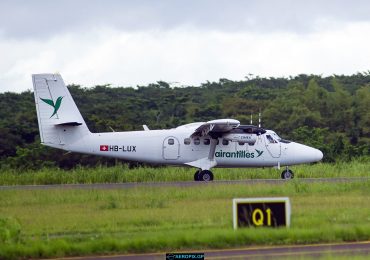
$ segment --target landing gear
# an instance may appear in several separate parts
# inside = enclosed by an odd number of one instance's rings
[[[290,169],[289,170],[287,166],[286,168],[281,174],[281,178],[284,179],[292,179],[294,178],[294,174]]]
[[[199,175],[200,177],[199,179],[202,181],[212,181],[213,179],[213,173],[211,171],[207,170],[202,170],[204,171],[201,171]]]
[[[197,170],[197,171],[194,175],[194,180],[197,181],[206,181],[204,182],[212,181],[214,178],[213,173],[211,171],[207,170]]]
[[[194,181],[199,181],[200,177],[199,176],[200,170],[197,170],[194,175]]]

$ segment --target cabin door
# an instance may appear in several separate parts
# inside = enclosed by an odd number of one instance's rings
[[[172,136],[165,138],[163,144],[163,158],[167,160],[177,160],[180,156],[179,151],[180,153],[180,145],[178,139],[175,137]]]

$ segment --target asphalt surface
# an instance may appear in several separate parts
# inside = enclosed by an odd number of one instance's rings
[[[41,185],[22,185],[4,186],[0,186],[0,190],[7,190],[11,189],[24,190],[51,189],[119,189],[124,188],[147,187],[183,187],[212,185],[239,184],[245,184],[247,185],[260,183],[271,184],[283,184],[293,180],[273,179],[251,179],[247,180],[231,180],[225,181],[223,180],[207,182],[186,181],[166,182],[142,182],[134,183],[136,182],[122,183],[110,183],[88,184],[63,184]],[[365,181],[370,180],[370,177],[343,177],[339,178],[302,178],[298,181],[310,183],[315,182],[352,182]]]
[[[292,259],[307,257],[313,258],[330,256],[331,257],[340,256],[349,258],[356,256],[361,256],[370,257],[370,241],[366,241],[362,242],[358,242],[334,244],[299,245],[287,246],[261,247],[250,247],[234,249],[214,250],[207,250],[203,251],[199,250],[193,253],[204,253],[205,259],[264,259],[279,258],[283,259],[288,257]],[[107,256],[96,256],[72,258],[67,258],[70,259],[97,260],[99,259],[110,260],[135,260],[166,259],[166,253],[155,253],[153,254],[139,254]],[[187,252],[180,252],[183,253],[191,253],[191,251]]]

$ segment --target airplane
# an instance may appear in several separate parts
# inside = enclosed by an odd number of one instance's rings
[[[236,167],[278,167],[286,166],[281,175],[281,179],[292,179],[294,175],[289,166],[320,161],[323,157],[323,153],[319,150],[305,145],[283,139],[273,131],[252,125],[241,125],[239,121],[234,119],[218,119],[206,122],[199,122],[182,125],[172,129],[156,130],[150,130],[147,126],[143,125],[144,130],[138,131],[91,133],[62,78],[60,74],[34,74],[32,76],[41,144],[48,146],[73,152],[110,157],[146,163],[179,166],[189,166],[197,168],[194,177],[194,181],[212,181],[214,177],[211,169],[217,167],[231,168]]]

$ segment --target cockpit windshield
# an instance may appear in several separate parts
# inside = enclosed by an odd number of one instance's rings
[[[283,139],[274,132],[272,130],[271,134],[274,138],[275,139],[279,141],[279,142],[286,143],[290,143],[291,141]]]
[[[266,134],[266,137],[270,144],[271,143],[278,143],[272,136],[268,134],[267,136]]]
[[[279,141],[282,139],[274,132],[272,132],[272,136],[277,140]]]

